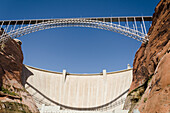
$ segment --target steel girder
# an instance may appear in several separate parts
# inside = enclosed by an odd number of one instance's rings
[[[136,26],[136,30],[135,28],[133,29],[128,26],[124,26],[120,24],[116,24],[111,22],[105,22],[104,19],[101,21],[97,19],[93,19],[79,18],[73,18],[71,19],[53,19],[45,21],[39,22],[32,24],[27,24],[24,26],[23,27],[24,19],[22,24],[23,25],[21,25],[15,29],[16,25],[15,23],[15,25],[13,29],[12,29],[8,32],[4,32],[0,37],[0,43],[5,42],[7,41],[9,37],[14,38],[20,37],[24,35],[28,34],[42,30],[54,28],[61,27],[87,27],[101,29],[116,32],[124,35],[137,40],[137,41],[144,42],[148,42],[147,33],[143,32],[143,28],[142,31],[142,32],[137,29],[137,25],[134,26]],[[8,29],[8,27],[10,24],[10,22],[9,21],[8,26],[4,29]],[[134,17],[134,21],[136,25],[136,21]],[[144,26],[145,28],[145,25]]]

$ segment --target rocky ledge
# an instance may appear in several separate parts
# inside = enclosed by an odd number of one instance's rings
[[[14,112],[21,112],[23,111],[28,113],[30,112],[34,112],[34,113],[38,112],[38,110],[31,96],[25,89],[22,85],[21,82],[21,78],[23,62],[23,54],[21,48],[21,42],[18,40],[14,40],[9,38],[9,40],[5,43],[1,43],[0,46],[0,112],[8,112],[10,111],[11,113]],[[0,36],[2,32],[2,30],[1,29],[0,32]]]

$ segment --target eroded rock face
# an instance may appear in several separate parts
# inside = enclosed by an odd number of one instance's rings
[[[166,53],[160,61],[158,65],[154,75],[151,80],[146,90],[141,99],[137,105],[136,108],[142,113],[169,113],[170,111],[170,53]]]
[[[161,1],[155,9],[155,12],[153,16],[153,20],[152,25],[150,29],[148,34],[149,36],[149,42],[146,44],[142,44],[135,56],[134,62],[133,65],[133,82],[131,86],[130,91],[131,91],[143,84],[149,77],[153,75],[157,66],[161,59],[166,53],[168,50],[170,46],[169,44],[170,36],[170,7],[169,9],[170,1],[168,0],[161,0]]]
[[[24,106],[24,108],[20,108],[24,110],[26,106],[30,109],[28,110],[27,108],[27,112],[38,112],[37,108],[31,96],[24,88],[21,83],[21,79],[23,56],[21,49],[20,43],[18,43],[14,40],[13,39],[9,39],[6,43],[0,45],[0,99],[1,103],[0,104],[4,103],[4,105],[10,102],[12,103],[14,102],[20,104],[13,104],[14,106],[23,104]],[[5,111],[5,108],[1,109],[0,110],[1,113],[1,110]],[[4,106],[2,105],[0,105],[0,106]]]
[[[142,86],[145,90],[144,94],[140,95],[138,99],[137,104],[132,107],[139,109],[140,113],[169,113],[170,111],[170,104],[168,104],[170,97],[170,46],[170,1],[168,0],[161,0],[155,9],[155,13],[153,14],[153,18],[152,25],[150,29],[148,34],[149,36],[149,42],[146,44],[142,44],[135,56],[134,62],[133,65],[133,81],[130,88],[129,95],[130,100],[134,100],[134,96],[133,94],[137,93],[138,89]]]

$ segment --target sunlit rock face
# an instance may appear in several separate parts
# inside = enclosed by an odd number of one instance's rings
[[[19,111],[34,112],[38,112],[37,108],[34,103],[32,98],[29,93],[25,90],[21,83],[21,77],[23,62],[23,54],[21,48],[21,44],[18,40],[16,41],[12,39],[10,39],[5,43],[1,43],[0,48],[0,104],[2,108],[1,107],[0,112],[6,112],[11,111],[15,112]],[[0,34],[2,34],[2,30],[1,29]],[[5,107],[2,107],[3,106]]]
[[[169,54],[170,48],[170,1],[168,0],[161,0],[158,4],[155,9],[155,13],[153,15],[153,20],[152,25],[148,33],[149,37],[149,42],[145,44],[142,44],[135,56],[134,62],[133,65],[133,80],[130,88],[129,95],[127,101],[132,104],[131,105],[131,111],[133,107],[134,108],[138,109],[142,113],[169,113],[170,111],[170,104],[168,104],[168,103],[170,99],[170,52]],[[125,107],[126,109],[129,107]]]

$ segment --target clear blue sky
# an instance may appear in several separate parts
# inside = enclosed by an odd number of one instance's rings
[[[127,65],[128,64],[132,65],[136,51],[137,51],[141,44],[141,43],[135,40],[113,32],[90,28],[57,28],[55,29],[45,30],[27,35],[19,38],[23,42],[22,47],[24,55],[24,64],[41,68],[60,72],[64,69],[71,73],[98,73],[105,69],[110,72],[111,71],[126,69]],[[1,11],[0,16],[0,20],[28,19],[60,18],[75,17],[99,17],[112,16],[149,16],[153,15],[154,9],[157,4],[158,4],[159,0],[0,0]]]

